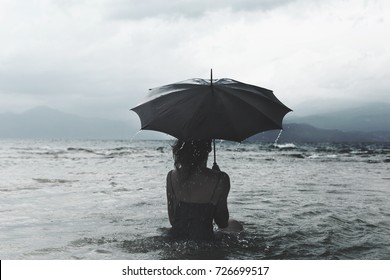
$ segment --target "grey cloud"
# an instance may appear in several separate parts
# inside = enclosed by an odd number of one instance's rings
[[[128,19],[139,19],[155,17],[175,16],[192,17],[199,17],[204,15],[208,12],[214,12],[219,10],[228,9],[235,11],[269,10],[281,6],[297,1],[295,0],[216,0],[212,1],[206,0],[188,0],[190,1],[177,0],[163,1],[159,0],[137,1],[117,0],[110,3],[107,7],[111,18]]]
[[[234,1],[230,0],[132,1],[119,0],[75,1],[56,0],[56,5],[44,6],[49,12],[46,17],[39,17],[40,11],[27,12],[24,2],[19,3],[26,11],[21,17],[19,9],[10,9],[0,18],[2,41],[0,48],[0,110],[20,111],[36,105],[46,105],[69,112],[85,115],[96,115],[127,119],[131,113],[127,110],[142,101],[149,88],[193,77],[208,77],[209,68],[213,68],[216,77],[225,76],[271,88],[288,104],[292,106],[308,96],[343,96],[350,99],[372,98],[389,100],[388,89],[390,80],[387,73],[389,56],[385,39],[388,28],[388,22],[377,23],[376,19],[386,14],[374,6],[369,13],[358,3],[350,14],[341,0],[323,1],[323,6],[312,0],[252,0]],[[366,21],[358,28],[354,28],[352,16],[365,15]],[[344,21],[329,21],[329,15],[334,13]],[[296,14],[304,11],[307,18]],[[373,55],[367,57],[360,55],[368,52]],[[216,12],[228,8],[230,12]],[[122,18],[129,20],[114,20]]]

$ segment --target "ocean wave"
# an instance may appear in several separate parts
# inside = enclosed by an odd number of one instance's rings
[[[101,149],[95,150],[97,149],[83,148],[79,148],[69,147],[66,151],[73,153],[87,154],[91,154],[104,157],[107,158],[113,158],[126,156],[130,156],[136,154],[142,154],[144,151],[145,157],[149,156],[145,153],[149,153],[149,151],[144,149],[138,150],[133,148],[125,147],[119,147],[113,148]],[[156,149],[160,152],[162,150]]]
[[[334,154],[312,154],[307,157],[309,159],[314,159],[329,160],[333,160],[338,159],[338,155]]]
[[[70,147],[66,149],[68,150],[66,151],[76,152],[80,152],[91,153],[96,154],[96,152],[94,150],[85,148],[76,148]]]
[[[307,157],[305,154],[295,153],[293,154],[288,154],[288,156],[294,158],[303,159]]]
[[[291,143],[286,143],[284,144],[273,144],[269,146],[272,148],[276,148],[280,150],[292,150],[297,149],[297,146],[295,144]]]
[[[390,233],[388,173],[389,145],[298,144],[292,149],[269,148],[269,143],[218,144],[217,152],[219,164],[230,176],[232,185],[229,200],[231,215],[243,221],[246,230],[239,236],[234,236],[213,244],[198,244],[184,241],[172,242],[161,236],[159,227],[169,224],[166,212],[165,183],[166,175],[173,165],[169,142],[63,141],[31,141],[20,143],[20,149],[8,149],[19,145],[11,141],[2,147],[0,163],[3,180],[0,187],[3,210],[12,209],[12,213],[4,212],[2,225],[5,231],[19,233],[6,235],[1,241],[3,258],[31,258],[60,259],[78,258],[83,259],[200,259],[204,258],[239,259],[384,259],[390,257],[387,237]],[[49,243],[59,247],[59,252],[46,247]]]
[[[58,179],[54,179],[42,178],[31,178],[35,181],[39,183],[46,184],[64,184],[69,183],[78,182],[78,180]]]
[[[234,259],[239,258],[240,254],[246,258],[255,256],[258,258],[265,258],[267,250],[264,239],[253,236],[238,235],[220,234],[216,240],[210,241],[178,240],[172,240],[163,235],[131,240],[125,240],[121,242],[120,246],[126,253],[133,254],[150,254],[150,252],[158,252],[159,258],[168,260],[173,259],[184,259],[188,260],[192,259],[196,260],[203,259]]]

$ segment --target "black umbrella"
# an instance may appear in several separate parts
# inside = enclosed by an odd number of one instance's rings
[[[149,100],[131,109],[140,116],[142,130],[151,130],[163,132],[185,141],[190,140],[223,139],[240,142],[253,135],[263,131],[275,129],[282,129],[282,119],[291,110],[279,101],[271,90],[225,78],[213,80],[211,71],[211,79],[191,79],[151,89],[149,95]]]

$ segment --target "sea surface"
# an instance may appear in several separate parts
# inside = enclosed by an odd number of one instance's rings
[[[244,231],[234,235],[224,235],[214,242],[170,241],[164,235],[170,226],[168,221],[165,191],[166,174],[172,169],[171,141],[146,141],[6,140],[2,139],[0,145],[0,259],[317,259],[390,259],[390,144],[304,144],[282,143],[275,145],[267,143],[235,143],[223,141],[217,141],[217,160],[221,169],[230,175],[231,191],[228,200],[230,215],[244,224]]]

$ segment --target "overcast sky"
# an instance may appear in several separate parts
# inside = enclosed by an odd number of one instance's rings
[[[101,116],[112,119],[134,117],[135,113],[127,111],[142,101],[149,88],[195,77],[208,78],[212,67],[215,78],[231,78],[271,89],[280,100],[293,109],[305,101],[319,100],[325,104],[326,100],[379,101],[390,102],[390,6],[386,0],[213,0],[89,0],[0,0],[0,112],[19,112],[40,105],[45,105],[68,112],[90,116]]]

